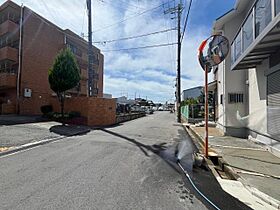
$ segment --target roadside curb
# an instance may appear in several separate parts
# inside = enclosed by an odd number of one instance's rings
[[[226,172],[229,176],[230,177],[236,180],[240,178],[240,176],[236,173],[235,172],[233,168],[229,166],[226,162],[222,157],[223,156],[219,156],[218,160],[219,162],[220,167],[221,165],[222,170]],[[202,145],[204,145],[204,142],[203,137],[196,132],[190,127],[189,126],[189,131],[195,136],[197,140],[199,140]],[[186,130],[188,131],[187,128]],[[216,154],[216,151],[215,152]]]
[[[238,180],[243,184],[243,185],[251,194],[267,203],[272,206],[276,208],[276,209],[280,209],[280,201],[279,201],[268,195],[249,185],[244,183],[245,182],[241,179]]]
[[[191,130],[189,125],[182,123],[182,126],[187,134],[190,136],[193,141],[193,142],[197,147],[201,153],[204,151],[202,151],[204,147],[204,145],[203,147],[204,143],[203,140],[202,142],[200,136],[198,134]],[[194,139],[198,140],[199,141],[194,141]]]
[[[85,133],[90,132],[91,130],[90,128],[84,129],[86,130],[76,132],[70,135],[63,135],[56,137],[48,139],[38,141],[30,143],[25,144],[20,146],[14,147],[10,147],[12,148],[2,152],[0,152],[0,157],[11,154],[24,150],[25,150],[38,146],[42,145],[56,141],[67,138],[68,137],[79,135],[81,135]]]
[[[233,168],[229,166],[225,160],[221,156],[218,158],[219,164],[224,172],[229,176],[235,180],[240,181],[245,188],[254,196],[260,199],[266,203],[280,210],[280,201],[277,200],[266,194],[251,186],[247,184],[245,180],[240,177],[234,170]],[[183,125],[183,126],[186,131],[191,137],[194,143],[198,140],[199,144],[203,146],[204,144],[204,142],[203,137],[196,132],[191,128],[191,126],[186,127],[186,125]],[[207,163],[208,165],[210,161],[207,158]]]

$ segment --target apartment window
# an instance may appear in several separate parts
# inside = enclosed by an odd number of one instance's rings
[[[75,45],[69,42],[67,42],[67,47],[71,50],[73,54],[81,57],[82,55],[82,51]]]
[[[17,14],[13,13],[8,13],[8,19],[16,23],[18,23],[20,18]]]
[[[259,35],[270,22],[272,18],[271,0],[258,0],[255,7],[255,31],[256,37]]]
[[[1,36],[0,39],[0,48],[5,47],[10,43],[10,39],[6,36]]]
[[[280,1],[279,0],[275,0],[275,10],[276,16],[280,11]]]
[[[81,91],[81,86],[80,81],[76,87],[76,91],[79,92]]]
[[[69,43],[67,45],[70,50],[71,50],[73,54],[76,54],[78,50],[77,47]]]
[[[234,56],[235,52],[234,54],[235,50],[235,46],[234,41],[231,46],[231,64],[234,64],[235,60],[235,54]]]
[[[244,101],[244,94],[242,93],[230,93],[228,94],[229,98],[229,103],[243,103]]]
[[[5,13],[1,16],[0,20],[0,24],[1,24],[7,20],[8,20],[8,15],[9,14]]]
[[[234,59],[235,61],[240,57],[242,49],[240,48],[242,47],[241,44],[241,31],[240,31],[237,36],[235,40],[235,50],[234,57],[235,57]]]
[[[99,54],[98,53],[94,53],[93,58],[93,63],[97,65],[99,65]]]
[[[251,12],[251,13],[248,17],[243,27],[242,33],[243,41],[243,51],[245,51],[250,45],[253,41],[253,12]]]

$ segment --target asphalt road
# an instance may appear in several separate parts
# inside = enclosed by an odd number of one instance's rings
[[[182,140],[186,142],[186,155],[182,162],[185,167],[189,170],[196,184],[200,187],[224,209],[247,209],[244,205],[222,191],[209,172],[202,169],[191,170],[191,161],[192,145],[181,126],[175,123],[175,115],[167,112],[158,112],[153,115],[125,123],[119,126],[98,130],[94,130],[82,136],[69,137],[62,140],[44,145],[25,151],[8,156],[0,157],[0,209],[29,209],[137,209],[205,209],[212,208],[193,189],[174,162],[174,145]]]

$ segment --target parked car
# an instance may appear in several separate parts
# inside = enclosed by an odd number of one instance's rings
[[[147,109],[146,112],[146,114],[153,114],[154,112],[154,110],[152,109]]]

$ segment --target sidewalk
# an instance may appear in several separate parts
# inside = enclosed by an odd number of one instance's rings
[[[13,116],[0,116],[0,134],[1,132],[0,141],[0,153],[1,153],[27,146],[28,145],[36,145],[41,142],[45,142],[64,137],[75,135],[81,135],[86,133],[92,130],[86,126],[66,125],[64,126],[60,123],[52,121],[46,122],[38,122],[35,117]]]
[[[15,125],[1,126],[0,127],[0,131],[1,135],[0,140],[0,147],[10,147],[23,145],[28,143],[35,142],[40,140],[44,140],[54,138],[59,136],[58,134],[54,133],[49,130],[52,126],[55,126],[59,124],[55,122],[43,122],[41,123],[28,123]]]
[[[219,157],[219,165],[236,178],[254,195],[266,202],[279,209],[280,209],[280,159],[266,150],[264,146],[255,143],[249,140],[226,136],[222,136],[218,129],[214,128],[209,128],[209,150],[211,155],[217,155]],[[190,131],[195,134],[195,135],[200,142],[200,144],[204,144],[204,127],[200,127],[190,126]]]

